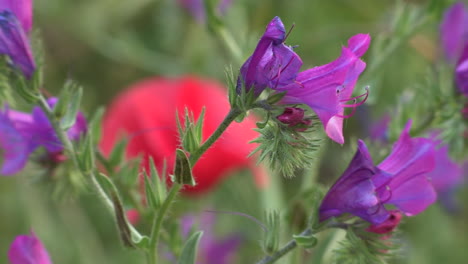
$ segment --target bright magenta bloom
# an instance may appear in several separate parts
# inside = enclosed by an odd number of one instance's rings
[[[331,188],[323,200],[320,209],[320,216],[321,222],[331,217],[347,213],[357,216],[375,225],[379,225],[389,219],[391,212],[384,205],[393,205],[402,213],[408,216],[415,215],[423,211],[436,200],[436,193],[429,179],[429,174],[435,167],[435,142],[425,138],[410,138],[409,131],[411,122],[409,122],[401,134],[399,139],[395,144],[391,153],[384,161],[377,166],[374,165],[364,141],[358,140],[358,150],[345,172]]]
[[[343,145],[344,139],[342,132],[343,119],[350,116],[344,116],[344,108],[348,107],[355,108],[363,103],[346,104],[346,102],[353,101],[363,96],[351,97],[358,78],[367,65],[360,58],[368,49],[370,42],[370,36],[366,34],[358,34],[348,39],[348,47],[343,47],[341,56],[336,60],[328,64],[316,67],[300,72],[302,61],[292,48],[284,44],[286,36],[284,26],[279,18],[275,17],[268,25],[253,54],[244,64],[241,69],[237,89],[239,93],[243,83],[247,90],[253,89],[258,96],[267,87],[280,92],[287,92],[282,102],[286,104],[305,104],[314,110],[324,125],[325,131],[330,138]]]
[[[45,248],[39,239],[32,232],[31,235],[23,235],[17,236],[11,245],[8,254],[8,258],[11,264],[53,264]]]

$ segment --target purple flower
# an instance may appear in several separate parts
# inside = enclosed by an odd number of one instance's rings
[[[9,261],[13,264],[53,264],[45,248],[39,239],[35,235],[32,231],[29,236],[27,235],[23,235],[17,236],[11,245],[8,254]]]
[[[233,263],[232,258],[238,249],[241,243],[241,238],[237,235],[230,235],[221,239],[216,237],[213,231],[213,227],[215,223],[215,215],[203,215],[200,219],[199,228],[204,232],[200,242],[197,263],[210,264],[226,264]],[[196,224],[196,218],[191,215],[187,215],[182,218],[182,235],[187,238],[191,229]]]
[[[20,22],[24,31],[24,32],[28,33],[31,31],[32,25],[32,16],[33,18],[32,9],[32,0],[0,0],[0,10],[9,10],[11,13],[15,14],[16,17]]]
[[[302,61],[292,48],[284,44],[286,36],[284,26],[279,18],[275,17],[268,25],[254,52],[241,68],[237,88],[239,94],[243,83],[247,91],[253,88],[257,96],[267,87],[280,92],[287,92],[281,103],[288,104],[305,104],[314,110],[324,125],[327,135],[333,140],[341,144],[345,143],[342,132],[343,119],[352,115],[344,115],[344,109],[349,107],[354,109],[365,101],[367,93],[357,97],[351,97],[358,78],[367,65],[360,58],[368,49],[370,42],[370,36],[366,34],[358,34],[348,39],[348,47],[343,47],[341,56],[336,60],[328,64],[316,67],[300,72]],[[354,101],[363,96],[366,96],[362,102],[346,104],[346,102]]]
[[[358,144],[358,150],[350,164],[343,174],[331,188],[323,200],[320,209],[320,220],[323,221],[331,217],[338,216],[344,213],[349,213],[359,217],[375,225],[383,223],[390,217],[391,213],[384,205],[393,205],[401,212],[408,216],[415,215],[423,211],[436,200],[436,193],[427,175],[435,168],[435,142],[425,138],[411,138],[409,134],[411,122],[408,123],[395,144],[391,153],[383,162],[375,166],[364,142],[359,139]]]
[[[343,119],[352,115],[344,116],[344,109],[349,107],[354,109],[365,101],[368,93],[357,97],[351,97],[359,75],[364,71],[366,64],[358,58],[363,55],[369,46],[370,40],[370,36],[365,34],[358,34],[348,39],[348,47],[343,47],[341,56],[336,60],[328,64],[312,68],[299,73],[295,82],[278,90],[287,92],[283,100],[283,103],[293,104],[302,103],[307,105],[314,110],[324,125],[325,131],[330,138],[340,144],[344,144],[344,138],[342,133]],[[355,100],[366,95],[366,97],[362,102],[358,103],[345,104],[347,102]]]
[[[4,112],[0,112],[0,148],[3,149],[4,157],[4,163],[0,171],[1,175],[10,175],[19,172],[25,165],[31,153],[36,149],[41,146],[45,148],[49,154],[54,155],[62,151],[63,147],[51,124],[42,109],[36,106],[33,109],[31,114],[11,110],[7,108]],[[71,140],[77,140],[87,129],[86,121],[82,113],[78,113],[75,124],[66,133]],[[54,97],[48,100],[52,108],[56,101]]]
[[[244,84],[246,90],[254,89],[255,94],[258,95],[267,87],[274,89],[289,85],[294,82],[302,64],[302,60],[292,49],[284,44],[286,36],[284,25],[279,17],[275,17],[268,25],[264,34],[261,38],[251,57],[250,56],[240,69],[240,75],[238,79],[237,92],[241,93],[242,84]]]
[[[449,61],[455,64],[455,81],[461,93],[468,97],[468,11],[462,2],[458,2],[453,5],[445,12],[443,20],[441,24],[441,42],[446,56]]]
[[[4,10],[0,9],[0,54],[8,55],[16,66],[20,68],[20,69],[27,78],[31,78],[36,66],[33,58],[29,40],[20,22],[15,15],[15,14],[8,10]]]

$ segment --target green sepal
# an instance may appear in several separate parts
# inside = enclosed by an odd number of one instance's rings
[[[277,103],[278,102],[286,95],[286,91],[284,92],[274,93],[269,96],[266,101],[267,101],[267,103],[272,105],[273,104]]]
[[[77,157],[78,157],[79,164],[84,172],[86,172],[90,171],[94,167],[95,161],[95,152],[94,146],[95,146],[92,140],[92,135],[89,131],[88,133],[85,137],[83,142],[79,145],[80,149],[79,149]]]
[[[165,173],[160,177],[157,170],[152,157],[149,157],[150,174],[154,187],[155,195],[157,196],[157,200],[161,201],[162,202],[166,198],[167,194],[167,186],[166,182]],[[163,171],[165,172],[166,168],[165,163],[164,161]]]
[[[177,263],[180,264],[194,264],[197,258],[197,251],[199,242],[203,234],[203,231],[198,231],[191,235],[187,241],[184,245],[181,255]]]
[[[185,150],[191,153],[198,149],[202,141],[202,137],[203,125],[205,113],[205,107],[203,107],[198,119],[196,122],[192,112],[189,112],[188,108],[185,108],[184,122],[184,126],[182,126],[178,113],[176,111],[176,121],[182,146]]]
[[[264,251],[269,255],[277,251],[279,246],[280,234],[280,216],[278,212],[274,211],[271,212],[266,214],[266,218],[267,230],[265,234],[265,237],[263,247]]]
[[[82,96],[83,92],[82,87],[78,87],[72,90],[71,89],[70,95],[71,95],[69,103],[65,112],[65,114],[61,120],[61,128],[65,130],[69,129],[70,128],[75,124],[77,115],[79,111]]]
[[[317,238],[312,235],[293,235],[293,237],[296,242],[298,246],[309,249],[315,247],[318,241]]]
[[[102,129],[101,128],[102,120],[104,113],[104,107],[99,107],[95,112],[90,121],[88,125],[88,130],[89,132],[92,136],[92,140],[94,145],[97,145],[101,138]]]
[[[124,160],[125,156],[126,149],[128,142],[128,140],[126,139],[122,139],[115,144],[108,159],[109,164],[113,167],[119,166]]]
[[[185,184],[193,186],[197,185],[192,174],[192,171],[190,163],[188,158],[185,152],[181,149],[177,149],[176,152],[176,159],[174,173],[174,181],[180,184]]]
[[[146,200],[150,208],[154,209],[152,210],[157,210],[161,205],[162,204],[162,200],[160,200],[158,194],[157,196],[155,188],[151,180],[146,172],[144,172],[144,178],[145,190]]]

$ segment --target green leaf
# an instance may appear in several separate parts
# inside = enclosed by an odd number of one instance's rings
[[[102,118],[104,114],[104,107],[99,107],[95,112],[90,121],[88,126],[88,130],[92,135],[92,140],[94,145],[97,145],[100,140],[101,136],[101,130]]]
[[[181,184],[185,184],[193,186],[197,185],[192,174],[192,171],[190,163],[188,158],[185,152],[181,149],[177,149],[176,152],[176,160],[174,172],[174,177],[176,182]]]
[[[305,248],[311,248],[315,247],[318,241],[317,238],[312,235],[305,236],[303,235],[293,235],[293,237],[298,245]]]
[[[165,172],[160,178],[158,173],[152,157],[149,157],[150,174],[154,185],[155,187],[154,189],[156,193],[156,196],[158,196],[158,200],[162,201],[166,198],[167,192],[167,187],[166,183]],[[164,162],[163,170],[165,170],[165,164]]]
[[[61,125],[62,129],[66,130],[73,126],[76,120],[76,117],[79,111],[82,95],[83,94],[82,87],[78,87],[71,91],[70,95],[71,95],[69,103],[67,107],[67,109],[63,118],[61,121]]]
[[[115,167],[119,165],[124,161],[126,148],[128,143],[128,140],[126,139],[122,139],[114,146],[108,160],[109,164],[113,167]]]
[[[92,134],[88,133],[85,137],[84,141],[80,146],[80,150],[78,154],[78,159],[82,170],[86,172],[91,170],[94,166],[95,162],[94,144],[92,141]]]
[[[156,193],[155,188],[152,183],[147,173],[145,171],[144,175],[145,193],[148,204],[152,209],[157,210],[160,206],[162,202],[162,200],[159,200],[159,196]]]
[[[196,260],[197,256],[197,253],[198,245],[202,235],[203,235],[203,231],[199,231],[190,236],[190,237],[184,245],[181,255],[178,261],[178,264],[194,264]]]
[[[273,211],[266,214],[267,232],[265,233],[264,246],[263,244],[264,250],[267,254],[271,254],[277,251],[279,246],[280,234],[280,216],[278,212],[277,211]]]

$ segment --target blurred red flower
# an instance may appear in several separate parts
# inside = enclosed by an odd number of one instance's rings
[[[176,148],[180,145],[176,121],[176,109],[180,119],[183,123],[184,108],[187,107],[197,119],[203,107],[205,107],[205,119],[203,129],[203,140],[207,139],[215,130],[229,111],[230,107],[225,89],[215,81],[192,76],[186,76],[173,79],[156,77],[147,79],[134,84],[116,98],[108,109],[103,122],[103,134],[100,145],[103,152],[108,155],[116,142],[123,137],[128,137],[129,141],[126,152],[127,157],[143,156],[142,167],[148,168],[149,155],[153,158],[157,167],[161,170],[166,159],[168,167],[168,172],[172,174]],[[255,160],[246,156],[256,147],[249,142],[257,137],[257,132],[252,130],[255,126],[255,119],[247,118],[241,123],[233,123],[215,144],[205,153],[194,167],[193,172],[197,185],[193,187],[185,187],[183,191],[187,193],[201,193],[210,190],[232,171],[242,168],[251,168],[255,175],[257,186],[261,187],[266,184],[265,174],[261,168],[255,166]]]

